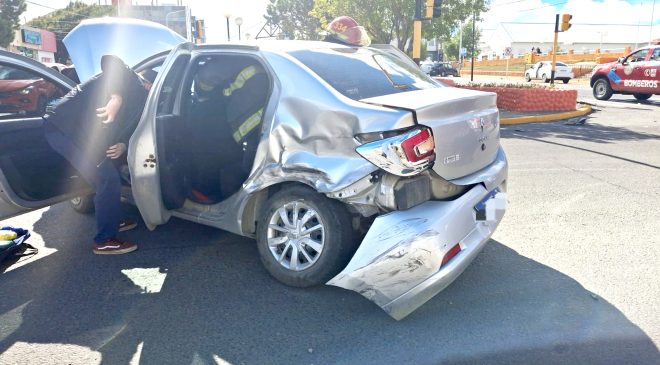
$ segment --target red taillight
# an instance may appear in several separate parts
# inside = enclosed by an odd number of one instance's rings
[[[407,139],[400,144],[409,162],[417,162],[428,158],[434,155],[435,151],[435,146],[433,137],[428,128],[424,128],[417,134]]]
[[[442,262],[441,267],[443,266],[459,253],[461,250],[460,244],[457,244],[451,248],[445,255],[443,258]]]

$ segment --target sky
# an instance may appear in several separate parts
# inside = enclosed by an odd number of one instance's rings
[[[235,17],[240,17],[244,20],[241,29],[242,40],[248,34],[253,39],[265,23],[263,16],[266,12],[266,7],[270,0],[216,0],[212,1],[206,0],[182,0],[182,5],[190,7],[192,15],[205,20],[206,34],[208,43],[227,41],[227,26],[225,14],[231,14],[230,21],[230,29],[232,40],[238,39],[238,28],[235,22]],[[27,9],[23,16],[23,20],[29,20],[35,17],[47,14],[55,9],[63,8],[68,5],[69,0],[26,0]],[[176,5],[178,0],[132,0],[133,5],[149,5],[153,4],[164,5]],[[83,0],[84,3],[91,4],[98,3],[102,5],[111,4],[111,0]]]
[[[572,23],[596,24],[636,24],[647,25],[652,24],[660,29],[660,0],[655,1],[655,10],[653,10],[654,0],[538,0],[492,0],[489,12],[482,15],[484,20],[480,25],[482,29],[495,29],[500,22],[531,22],[554,23],[555,13],[568,13],[573,15]],[[269,0],[217,0],[213,1],[203,0],[181,0],[183,4],[190,7],[192,14],[205,19],[208,43],[225,41],[227,37],[225,13],[230,13],[230,31],[233,39],[237,38],[237,27],[234,20],[238,15],[244,19],[240,30],[244,39],[247,33],[253,39],[265,23],[264,16]],[[51,12],[53,8],[62,8],[68,4],[70,0],[26,0],[28,6],[24,18],[28,19]],[[134,4],[142,5],[157,4],[175,4],[178,0],[133,0]],[[86,3],[110,3],[110,0],[85,0]]]
[[[632,1],[622,0],[603,0],[599,1],[591,0],[556,0],[552,1],[532,0],[493,0],[489,11],[483,15],[482,29],[495,29],[500,22],[529,22],[554,23],[555,15],[567,13],[573,16],[571,23],[576,24],[618,24],[647,25],[652,24],[660,28],[660,0],[656,0],[655,9],[653,13],[653,0]]]

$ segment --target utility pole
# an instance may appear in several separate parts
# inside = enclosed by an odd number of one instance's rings
[[[421,51],[421,30],[422,26],[421,21],[421,14],[422,0],[416,0],[415,7],[415,12],[413,26],[413,60],[416,64],[420,65]]]
[[[472,33],[473,31],[472,38],[472,47],[471,54],[472,52],[471,59],[471,81],[473,81],[474,65],[474,56],[476,48],[475,45],[476,36],[475,35],[476,12],[473,8],[473,22]]]
[[[652,33],[654,17],[655,1],[655,0],[653,2],[651,16],[650,29],[649,34],[649,38],[648,45],[651,45],[652,37]]]
[[[558,38],[558,32],[564,32],[568,30],[571,26],[570,21],[572,19],[572,15],[568,14],[562,14],[561,19],[561,26],[559,22],[560,17],[558,13],[556,15],[554,38],[553,46],[552,59],[551,77],[550,81],[551,85],[554,85],[554,79],[556,67],[556,57]]]

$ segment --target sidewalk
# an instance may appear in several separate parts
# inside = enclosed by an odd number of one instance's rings
[[[510,125],[541,122],[548,122],[574,118],[587,115],[592,111],[591,105],[587,104],[578,104],[578,108],[574,111],[560,112],[515,112],[504,110],[500,110],[500,125]]]

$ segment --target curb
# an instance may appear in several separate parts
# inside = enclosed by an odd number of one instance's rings
[[[555,121],[559,120],[572,118],[582,116],[589,114],[592,110],[591,106],[587,104],[582,104],[577,110],[573,111],[550,114],[531,116],[526,116],[506,118],[500,118],[500,125],[510,125],[530,123]]]

